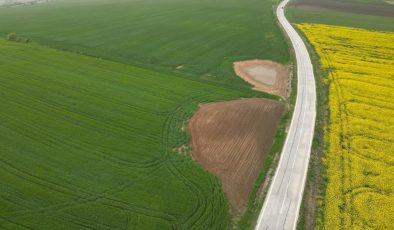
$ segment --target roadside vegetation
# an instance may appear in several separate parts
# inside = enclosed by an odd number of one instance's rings
[[[323,160],[325,167],[325,191],[319,202],[319,210],[321,214],[317,220],[317,228],[322,229],[353,229],[357,228],[370,229],[389,229],[394,221],[391,214],[394,205],[392,181],[394,177],[392,169],[393,161],[391,154],[394,150],[392,130],[394,113],[393,100],[394,77],[391,70],[394,63],[394,33],[386,32],[376,32],[360,29],[335,26],[312,24],[302,24],[298,26],[309,40],[320,57],[320,64],[324,71],[328,71],[328,76],[326,80],[329,85],[329,123],[326,127],[325,134],[325,152]]]
[[[316,102],[316,120],[313,140],[307,178],[305,185],[304,192],[297,225],[297,230],[309,229],[315,229],[315,225],[317,217],[320,213],[318,208],[318,199],[323,193],[325,186],[325,182],[323,177],[324,169],[322,162],[322,157],[324,153],[324,131],[325,126],[328,122],[329,117],[328,110],[328,88],[327,79],[328,71],[320,68],[320,59],[313,47],[308,41],[304,34],[296,26],[294,27],[301,36],[307,48],[313,65],[316,84],[317,101]]]

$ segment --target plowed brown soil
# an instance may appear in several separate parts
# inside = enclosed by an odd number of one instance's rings
[[[192,142],[192,157],[204,166],[208,170],[219,177],[234,212],[239,212],[243,210],[246,204],[250,192],[257,177],[263,161],[273,142],[276,131],[281,115],[285,108],[284,104],[270,100],[253,98],[255,99],[242,99],[233,101],[213,103],[202,105],[189,122],[189,130],[191,134]]]
[[[266,92],[280,96],[284,98],[288,97],[290,93],[290,83],[289,85],[290,77],[290,71],[284,66],[278,63],[272,61],[266,60],[259,60],[251,60],[234,62],[234,70],[237,75],[254,86],[254,89]]]

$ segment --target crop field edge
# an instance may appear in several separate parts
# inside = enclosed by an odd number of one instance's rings
[[[220,82],[208,79],[198,77],[198,75],[187,72],[179,72],[169,68],[153,64],[146,64],[141,62],[137,62],[127,63],[123,61],[100,56],[84,52],[74,50],[55,45],[51,45],[33,40],[31,43],[43,46],[49,48],[69,53],[73,53],[79,55],[90,57],[101,60],[105,60],[110,62],[117,63],[133,67],[168,75],[172,75],[176,77],[190,80],[196,82],[200,82],[225,89],[240,90],[253,90],[252,85],[245,81],[241,79],[243,85],[239,85],[226,82]],[[262,95],[262,97],[274,100],[280,100],[281,98],[279,96],[265,92],[259,91],[255,91]],[[0,37],[0,39],[5,39],[4,37]],[[23,36],[25,34],[17,34]]]
[[[155,72],[176,76],[181,78],[185,78],[190,80],[198,82],[202,82],[208,84],[222,88],[226,88],[230,89],[239,90],[252,89],[250,84],[243,80],[244,85],[239,85],[226,82],[220,82],[212,80],[201,78],[197,75],[192,73],[186,72],[180,72],[166,67],[153,64],[148,64],[140,62],[134,62],[128,63],[121,60],[118,60],[106,57],[102,57],[94,54],[83,52],[78,51],[71,49],[63,47],[59,45],[48,44],[44,42],[36,42],[32,36],[33,43],[41,45],[52,49],[81,55],[108,61],[122,64],[135,67],[142,69],[151,70]],[[275,95],[264,92],[259,91],[259,93],[265,94],[264,97],[275,100],[277,100],[281,97]],[[25,36],[22,32],[21,36]],[[0,37],[0,38],[4,39],[4,37]]]

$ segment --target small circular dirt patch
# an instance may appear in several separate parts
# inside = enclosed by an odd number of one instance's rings
[[[266,92],[280,96],[284,98],[287,98],[289,94],[289,77],[290,71],[284,66],[278,63],[272,61],[266,60],[249,60],[245,61],[234,62],[234,70],[237,75],[254,86],[254,89],[261,91]]]

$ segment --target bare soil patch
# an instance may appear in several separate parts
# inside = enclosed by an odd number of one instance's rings
[[[272,61],[266,60],[248,60],[246,61],[242,61],[234,62],[234,70],[237,75],[254,86],[254,89],[266,92],[280,96],[284,98],[288,97],[290,93],[290,86],[289,82],[290,78],[289,76],[290,72],[286,67],[278,63]]]
[[[320,0],[315,1],[307,0],[301,0],[289,3],[289,6],[293,8],[303,9],[310,10],[330,10],[342,12],[346,12],[364,14],[370,15],[385,16],[394,17],[394,5],[390,5],[388,2],[386,5],[382,4],[363,4],[351,2],[346,2],[327,0],[324,1]]]
[[[224,191],[226,194],[232,207],[233,212],[238,213],[244,209],[253,186],[258,175],[263,162],[273,142],[279,122],[281,116],[285,108],[284,104],[273,100],[253,98],[254,99],[243,99],[225,102],[211,103],[202,105],[189,121],[189,129],[191,136],[192,157],[200,163],[209,171],[218,176],[222,183]]]

